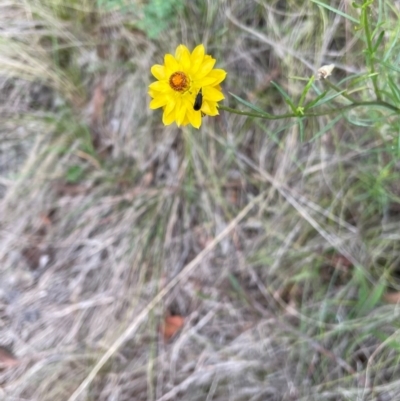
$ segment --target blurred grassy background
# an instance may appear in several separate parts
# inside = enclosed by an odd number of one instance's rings
[[[347,113],[304,120],[258,120],[222,112],[218,118],[205,118],[200,130],[161,125],[161,112],[149,110],[150,67],[182,43],[192,49],[200,42],[229,74],[223,85],[227,106],[242,108],[228,92],[236,94],[272,114],[287,113],[287,105],[271,82],[275,81],[294,98],[299,97],[306,81],[321,65],[335,63],[332,83],[358,76],[364,90],[351,93],[362,100],[374,98],[364,54],[366,45],[362,30],[350,20],[311,1],[269,1],[97,0],[8,0],[0,3],[0,363],[0,399],[48,401],[60,400],[191,400],[400,400],[399,363],[400,235],[399,118],[379,108],[356,108]],[[371,25],[385,31],[377,52],[379,85],[394,97],[399,83],[399,2],[376,0],[370,10]],[[332,1],[329,6],[358,20],[360,11],[347,1]],[[185,319],[182,328],[165,333],[169,315]]]

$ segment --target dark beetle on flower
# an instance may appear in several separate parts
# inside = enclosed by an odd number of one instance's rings
[[[195,111],[199,111],[201,109],[202,105],[203,96],[202,93],[202,88],[201,88],[196,96],[193,108]]]

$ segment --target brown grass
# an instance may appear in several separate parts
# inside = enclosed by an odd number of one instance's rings
[[[353,124],[370,116],[359,109],[318,135],[332,120],[324,117],[305,122],[305,138],[302,142],[296,120],[261,121],[222,112],[217,119],[205,119],[200,131],[162,126],[159,112],[149,111],[147,89],[151,80],[149,69],[182,42],[192,47],[201,41],[229,74],[224,87],[228,105],[236,106],[230,91],[275,114],[284,113],[288,108],[270,82],[273,78],[294,97],[300,94],[305,81],[321,64],[334,63],[338,66],[334,80],[367,68],[359,61],[362,39],[343,19],[309,2],[220,1],[187,3],[161,38],[152,40],[134,24],[143,16],[129,9],[101,10],[92,2],[33,1],[19,2],[11,0],[0,5],[0,152],[0,344],[19,360],[18,365],[0,368],[0,398],[6,400],[52,401],[205,400],[393,400],[400,396],[398,373],[398,307],[380,300],[381,293],[398,292],[399,240],[397,170],[382,176],[388,163],[396,161],[387,144],[390,121],[366,125]],[[166,342],[160,330],[166,315],[184,316],[184,328]],[[398,22],[391,12],[393,27]]]

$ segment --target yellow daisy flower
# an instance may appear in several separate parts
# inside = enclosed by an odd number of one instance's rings
[[[163,125],[169,125],[175,121],[179,127],[191,124],[196,128],[200,127],[202,120],[202,115],[214,116],[219,114],[217,102],[224,100],[219,84],[225,79],[227,72],[221,69],[213,69],[216,61],[209,55],[205,55],[205,49],[203,45],[199,45],[190,53],[187,47],[181,44],[177,48],[174,56],[167,53],[164,58],[164,65],[152,65],[151,72],[158,81],[149,85],[149,95],[153,98],[150,103],[150,109],[163,108]]]

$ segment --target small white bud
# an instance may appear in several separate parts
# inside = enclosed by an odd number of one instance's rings
[[[329,76],[330,76],[335,66],[334,64],[329,64],[331,65],[325,65],[318,69],[317,74],[317,79],[325,79]]]

